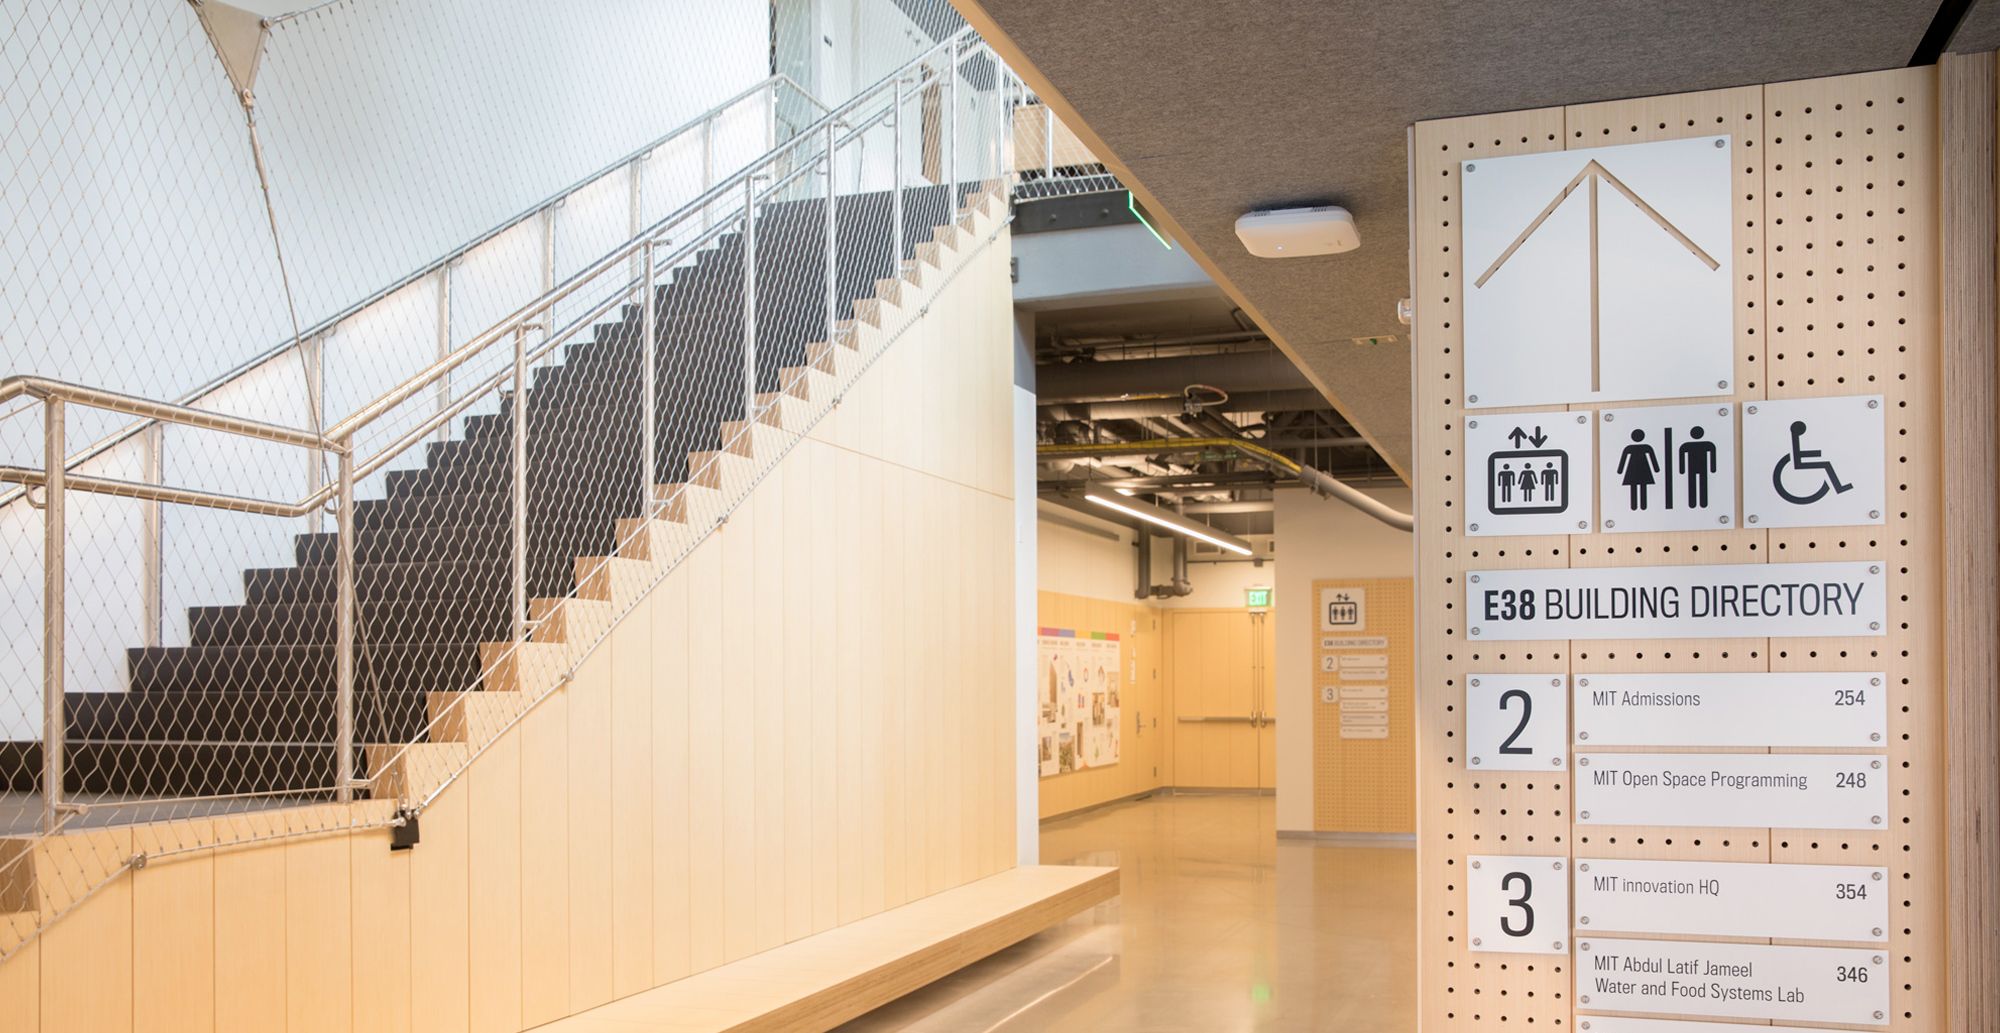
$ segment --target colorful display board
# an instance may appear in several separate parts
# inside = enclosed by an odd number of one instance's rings
[[[1116,764],[1120,754],[1120,642],[1117,633],[1083,632],[1068,629],[1042,628],[1039,635],[1038,684],[1038,758],[1041,777]]]

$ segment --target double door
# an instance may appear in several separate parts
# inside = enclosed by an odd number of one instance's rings
[[[1239,609],[1189,609],[1167,611],[1171,627],[1169,664],[1175,712],[1173,784],[1183,787],[1255,789],[1275,789],[1275,746],[1276,696],[1272,665],[1275,641],[1271,612]]]

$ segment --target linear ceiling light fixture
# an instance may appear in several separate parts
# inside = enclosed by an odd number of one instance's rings
[[[1251,556],[1253,552],[1251,544],[1238,536],[1184,517],[1170,510],[1092,486],[1084,490],[1084,497],[1093,503],[1157,525],[1177,534],[1202,540],[1244,556]]]

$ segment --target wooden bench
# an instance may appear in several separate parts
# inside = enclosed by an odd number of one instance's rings
[[[822,1033],[1119,894],[1119,872],[1117,868],[1060,866],[1020,867],[536,1028],[538,1033]]]

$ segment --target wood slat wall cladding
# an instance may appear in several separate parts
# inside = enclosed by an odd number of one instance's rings
[[[1416,333],[1419,923],[1422,1030],[1577,1029],[1570,957],[1469,951],[1463,870],[1467,853],[1524,854],[1887,866],[1891,889],[1892,1030],[1946,1030],[1942,572],[1940,467],[1937,69],[1919,68],[1671,96],[1418,123],[1413,137]],[[1461,529],[1467,498],[1463,467],[1459,163],[1467,159],[1723,134],[1733,138],[1736,401],[1882,393],[1887,399],[1888,514],[1880,527],[1466,538]],[[1888,671],[1891,820],[1882,832],[1573,826],[1567,772],[1469,772],[1463,754],[1465,679],[1471,672],[1832,671]],[[1465,638],[1464,581],[1467,570],[1806,561],[1881,560],[1888,567],[1890,635],[1878,638],[1487,642]],[[1667,406],[1701,397],[1611,404]]]
[[[1367,627],[1351,635],[1387,638],[1388,671],[1389,737],[1385,739],[1343,739],[1340,735],[1341,708],[1321,701],[1322,690],[1342,683],[1339,673],[1322,670],[1320,659],[1331,654],[1319,648],[1320,639],[1332,633],[1321,631],[1315,618],[1310,656],[1285,659],[1310,664],[1313,687],[1311,716],[1314,748],[1314,827],[1316,831],[1403,833],[1413,832],[1415,792],[1413,723],[1415,699],[1413,582],[1408,578],[1314,580],[1312,605],[1317,608],[1321,591],[1332,588],[1360,588],[1367,592]],[[1349,654],[1376,650],[1345,650]]]

